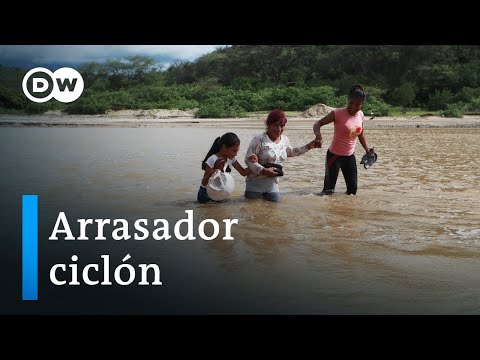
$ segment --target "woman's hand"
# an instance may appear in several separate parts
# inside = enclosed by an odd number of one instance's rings
[[[270,168],[265,168],[260,172],[264,175],[268,177],[274,177],[278,175],[274,169],[276,169],[272,167]]]
[[[216,170],[217,169],[212,168],[207,165],[204,173],[204,177],[203,177],[201,182],[203,186],[206,186],[208,183],[209,179],[213,174]]]
[[[313,140],[309,143],[306,145],[308,150],[310,150],[314,148],[320,148],[321,146],[321,141],[320,141],[316,139]]]
[[[248,158],[249,161],[253,163],[258,163],[258,158],[256,154],[251,154]]]
[[[218,169],[224,172],[225,160],[221,158],[218,158],[214,164],[213,170],[214,169]]]

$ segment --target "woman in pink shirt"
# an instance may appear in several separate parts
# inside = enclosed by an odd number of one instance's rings
[[[346,193],[355,195],[357,191],[357,169],[356,160],[354,152],[356,143],[358,138],[361,144],[367,153],[374,150],[369,148],[363,130],[364,115],[361,109],[365,100],[365,93],[362,85],[358,84],[352,86],[348,95],[348,103],[346,107],[337,109],[333,111],[314,124],[313,129],[317,141],[322,142],[322,137],[320,132],[320,128],[325,125],[334,122],[334,133],[332,142],[326,154],[324,187],[320,195],[330,195],[334,193],[339,171],[341,169],[345,180],[347,189]]]

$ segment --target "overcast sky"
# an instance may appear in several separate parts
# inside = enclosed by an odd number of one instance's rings
[[[224,45],[0,45],[0,64],[8,66],[30,67],[37,66],[60,65],[71,66],[80,64],[86,62],[103,62],[108,59],[118,59],[126,56],[139,55],[153,57],[166,65],[170,64],[175,60],[186,60],[191,61]]]

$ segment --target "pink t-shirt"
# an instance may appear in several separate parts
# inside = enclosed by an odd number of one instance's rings
[[[348,113],[347,108],[342,108],[334,110],[335,117],[334,126],[334,133],[332,142],[329,148],[330,151],[334,154],[342,156],[351,156],[354,152],[358,135],[362,133],[364,117],[362,110],[358,111],[356,115],[352,116]]]

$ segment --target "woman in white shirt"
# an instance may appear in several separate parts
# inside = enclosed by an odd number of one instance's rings
[[[251,172],[247,175],[245,197],[249,199],[263,198],[268,201],[279,202],[280,198],[278,179],[279,173],[276,167],[271,165],[282,165],[287,158],[301,155],[313,148],[319,146],[315,139],[303,146],[297,147],[291,146],[288,137],[282,134],[285,128],[287,121],[287,117],[283,111],[278,109],[269,113],[266,122],[267,128],[265,132],[253,138],[247,151],[245,161]],[[258,158],[257,163],[250,160],[250,155],[256,155]]]

